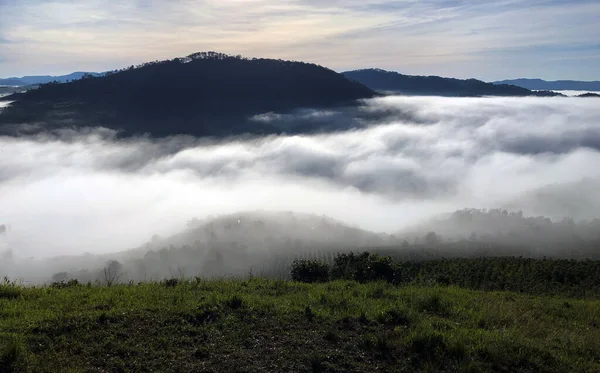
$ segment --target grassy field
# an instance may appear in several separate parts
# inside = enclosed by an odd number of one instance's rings
[[[119,372],[140,371],[173,372],[370,372],[416,371],[600,372],[600,301],[534,296],[505,292],[481,292],[452,287],[397,287],[383,283],[362,284],[342,281],[319,284],[307,284],[255,278],[248,280],[194,280],[106,287],[80,286],[24,288],[11,284],[0,285],[0,372],[35,372]]]

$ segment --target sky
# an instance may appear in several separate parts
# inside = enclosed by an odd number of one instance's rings
[[[375,67],[410,74],[437,75],[464,78],[474,77],[488,81],[524,77],[548,79],[600,80],[600,2],[596,0],[510,0],[488,1],[434,0],[140,0],[131,1],[101,0],[74,1],[68,0],[0,0],[0,77],[45,74],[57,75],[78,71],[104,71],[148,61],[172,58],[209,50],[252,57],[267,57],[315,62],[339,71]]]

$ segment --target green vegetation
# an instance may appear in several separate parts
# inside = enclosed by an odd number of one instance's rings
[[[417,371],[600,372],[600,301],[529,295],[512,292],[482,292],[450,286],[399,286],[383,281],[362,283],[346,280],[312,284],[256,278],[244,280],[197,280],[175,279],[154,283],[101,286],[83,285],[73,281],[45,287],[21,287],[9,282],[0,285],[0,372],[31,372],[58,371],[70,372],[179,371],[213,372],[366,372]]]
[[[586,261],[546,259],[535,259],[519,257],[458,258],[422,261],[395,261],[389,256],[383,256],[367,252],[340,254],[328,262],[317,260],[303,260],[294,262],[292,266],[292,279],[301,282],[322,282],[328,280],[353,280],[359,282],[385,281],[397,285],[455,285],[476,290],[497,291],[507,290],[535,295],[556,295],[580,298],[600,298],[600,261]]]

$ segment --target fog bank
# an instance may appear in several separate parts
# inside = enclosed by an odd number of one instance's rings
[[[256,119],[284,123],[301,120],[313,123],[340,123],[340,128],[356,128],[331,134],[230,139],[217,142],[181,137],[160,140],[142,139],[117,140],[110,131],[63,132],[58,135],[29,138],[0,137],[0,223],[10,226],[1,244],[11,248],[15,258],[47,257],[88,252],[98,254],[120,251],[139,246],[155,234],[166,236],[180,232],[190,219],[250,210],[293,211],[329,216],[345,223],[376,232],[396,232],[438,214],[468,207],[521,209],[529,215],[591,219],[600,215],[600,106],[595,98],[482,98],[387,97],[366,101],[359,110],[327,111],[306,111],[291,115],[266,114]]]

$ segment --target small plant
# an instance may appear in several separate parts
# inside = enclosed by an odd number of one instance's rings
[[[323,364],[321,356],[315,353],[310,356],[310,358],[311,372],[315,373],[319,373],[323,371]]]
[[[15,299],[20,297],[22,293],[21,289],[16,286],[12,285],[0,285],[0,299]]]
[[[442,333],[429,329],[422,329],[412,333],[407,337],[406,344],[413,353],[417,356],[419,360],[430,360],[437,356],[439,356],[446,353],[448,349],[447,341]]]
[[[195,352],[194,351],[194,356],[195,358],[200,360],[204,360],[208,359],[210,355],[208,350],[207,348],[202,346],[202,347],[197,348]]]
[[[403,309],[394,308],[387,311],[379,315],[377,319],[378,322],[385,325],[400,326],[409,326],[411,321],[407,311]]]
[[[330,330],[325,334],[324,339],[330,342],[335,342],[339,341],[339,336],[334,330]]]
[[[233,310],[237,310],[242,308],[245,304],[244,299],[242,298],[238,295],[234,295],[229,299],[224,302],[224,305],[229,308]]]
[[[309,322],[312,322],[313,320],[316,316],[314,312],[312,310],[310,306],[306,306],[304,312],[305,316]]]
[[[358,319],[358,321],[362,324],[366,325],[370,323],[370,321],[365,312],[363,310],[360,315]]]
[[[326,282],[330,280],[330,270],[327,264],[318,260],[297,260],[293,262],[291,270],[291,276],[294,281],[309,283]]]
[[[192,314],[187,316],[187,319],[190,324],[197,326],[212,323],[216,321],[221,317],[222,311],[219,306],[212,305],[214,306],[207,305],[199,307],[197,311]]]
[[[53,282],[50,286],[53,288],[57,288],[60,289],[65,288],[76,287],[80,285],[79,281],[76,279],[71,279],[69,280],[65,280],[57,282]]]
[[[0,336],[0,372],[18,372],[20,366],[25,363],[27,356],[27,350],[23,341],[16,336],[12,336],[4,337]]]
[[[166,287],[176,287],[179,283],[180,280],[177,278],[169,278],[171,279],[166,279],[162,281],[162,285]]]
[[[444,299],[438,294],[433,294],[435,295],[425,297],[419,300],[418,306],[421,311],[442,316],[449,316],[452,311],[452,305],[448,301]]]
[[[381,333],[376,336],[376,348],[378,352],[385,356],[389,355],[393,348],[393,344],[391,342],[387,333]]]

